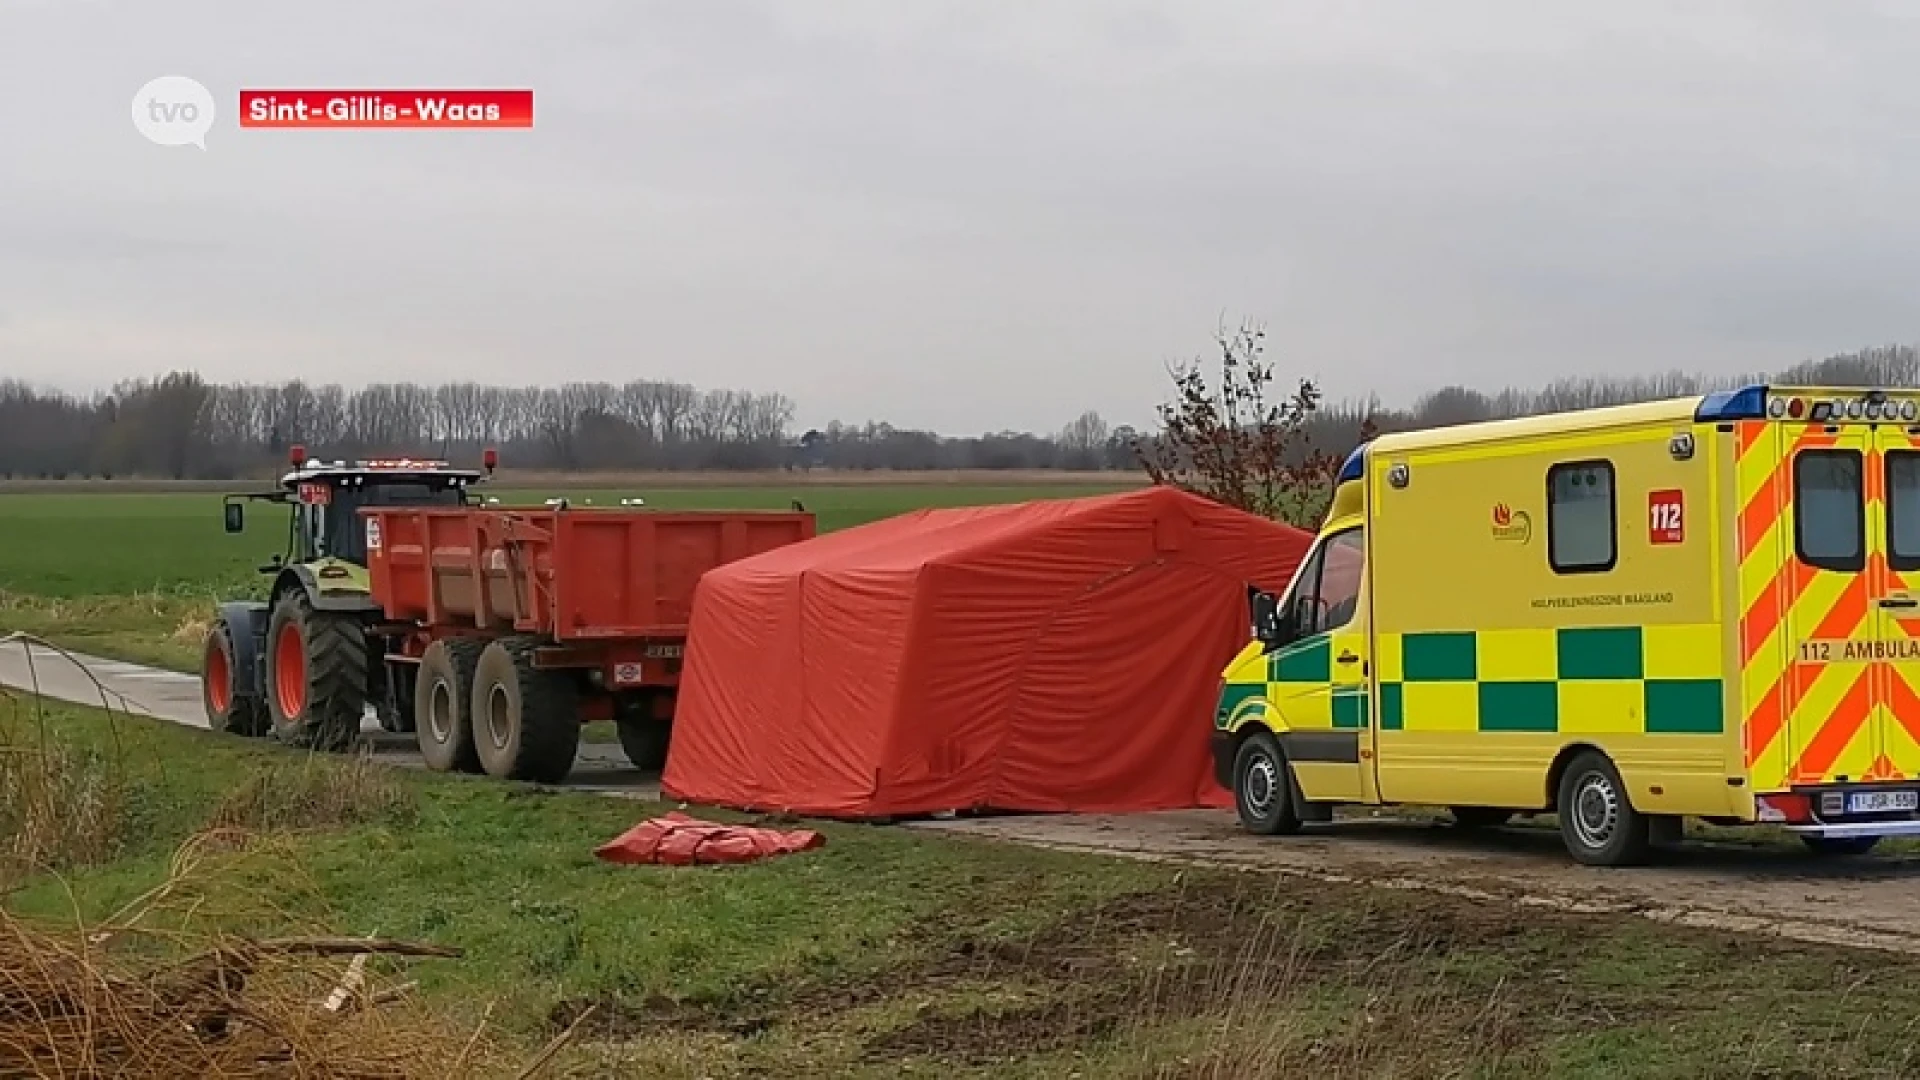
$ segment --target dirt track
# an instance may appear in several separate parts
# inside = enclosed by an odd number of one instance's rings
[[[1578,911],[1631,913],[1670,923],[1772,933],[1807,942],[1844,944],[1920,954],[1920,856],[1902,853],[1848,861],[1819,861],[1792,845],[1690,842],[1644,868],[1602,871],[1571,864],[1553,830],[1529,824],[1470,836],[1445,825],[1385,819],[1349,821],[1291,838],[1261,838],[1240,831],[1230,812],[1197,810],[1150,814],[983,818],[929,823],[923,827],[1059,848],[1286,874],[1312,879],[1437,892],[1515,904]]]
[[[1242,833],[1228,811],[1193,810],[1150,814],[1013,816],[918,822],[908,827],[1144,859],[1214,865],[1328,881],[1427,891],[1564,910],[1631,913],[1683,925],[1764,931],[1807,942],[1846,944],[1920,954],[1920,854],[1893,854],[1848,861],[1817,861],[1794,845],[1691,842],[1645,869],[1593,870],[1569,863],[1556,832],[1530,824],[1472,836],[1442,825],[1385,819],[1347,821],[1293,838],[1261,838]],[[188,726],[204,727],[198,685],[192,677],[88,657],[85,673],[65,659],[37,650],[31,671],[23,645],[0,645],[0,684],[22,688],[34,683],[48,696],[99,706],[102,686],[119,698],[114,705]],[[570,788],[625,798],[658,798],[658,777],[631,769],[617,746],[584,746]],[[379,757],[396,765],[420,767],[409,737],[385,735],[369,724]]]

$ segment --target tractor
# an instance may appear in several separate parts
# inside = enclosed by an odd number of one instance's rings
[[[482,470],[452,468],[446,462],[396,459],[349,462],[309,460],[303,447],[293,446],[278,490],[226,495],[223,522],[227,534],[243,532],[248,501],[291,505],[286,550],[257,569],[272,580],[264,602],[233,601],[220,604],[204,645],[202,676],[205,709],[212,729],[249,737],[272,736],[287,744],[329,752],[349,748],[358,738],[367,705],[374,704],[382,730],[399,733],[414,731],[414,667],[386,659],[398,649],[381,631],[381,611],[370,595],[367,567],[367,533],[359,509],[384,506],[459,507],[471,502],[470,487],[494,474],[497,452],[485,450]]]

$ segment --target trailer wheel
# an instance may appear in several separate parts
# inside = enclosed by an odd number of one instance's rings
[[[654,772],[664,769],[670,744],[671,720],[654,715],[657,694],[647,693],[623,696],[617,708],[616,723],[620,745],[634,767],[643,771]]]
[[[1290,769],[1273,734],[1262,730],[1249,735],[1240,745],[1233,765],[1233,789],[1239,821],[1247,831],[1261,835],[1276,835],[1297,833],[1303,824],[1294,804]]]
[[[316,611],[302,591],[288,592],[275,608],[269,625],[265,696],[274,735],[282,741],[300,747],[329,751],[345,750],[358,738],[366,706],[369,655],[364,628],[357,616]]]
[[[239,669],[230,624],[222,618],[215,621],[204,642],[202,673],[203,702],[210,727],[216,731],[248,737],[259,737],[268,734],[269,722],[265,704],[257,694],[242,695]]]
[[[1562,839],[1573,859],[1585,865],[1612,867],[1635,865],[1643,861],[1651,847],[1651,820],[1633,808],[1617,769],[1605,755],[1592,750],[1581,752],[1571,761],[1561,779],[1557,800],[1557,811]]]
[[[537,670],[532,663],[537,642],[529,639],[502,639],[488,644],[478,658],[471,710],[476,750],[485,773],[498,778],[539,783],[559,783],[570,773],[580,742],[577,691],[571,672]]]
[[[474,741],[471,713],[476,666],[485,642],[460,637],[433,641],[425,651],[416,674],[412,708],[416,738],[424,762],[430,770],[440,772],[480,773],[481,768]]]

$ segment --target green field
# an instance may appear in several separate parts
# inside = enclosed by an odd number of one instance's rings
[[[256,567],[285,547],[287,510],[264,503],[249,506],[246,532],[237,536],[223,532],[220,496],[208,493],[0,493],[0,628],[32,632],[86,651],[186,670],[197,665],[205,621],[216,599],[248,596],[262,586]],[[567,489],[563,494],[576,504],[617,505],[621,498],[639,496],[660,509],[788,509],[796,496],[816,517],[821,531],[841,529],[925,507],[977,505],[1101,494],[1137,485],[1130,476],[1107,483],[1023,483],[994,486],[951,484],[801,484],[790,487]],[[538,505],[548,491],[503,489],[488,492],[509,505]]]
[[[249,506],[247,533],[231,537],[223,531],[219,496],[205,494],[42,494],[0,494],[0,591],[62,597],[201,590],[247,583],[253,568],[284,546],[286,510],[265,504]],[[622,497],[644,496],[650,506],[666,509],[787,509],[796,496],[816,515],[821,531],[840,529],[928,506],[962,506],[1097,494],[1122,489],[1124,481],[1109,485],[1017,485],[1001,487],[938,485],[870,485],[649,490],[569,490],[564,495],[574,502],[616,506]],[[503,490],[489,492],[508,504],[538,504],[546,492]]]

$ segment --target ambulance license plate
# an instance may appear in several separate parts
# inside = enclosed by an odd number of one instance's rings
[[[1852,813],[1878,813],[1920,810],[1920,792],[1909,790],[1869,791],[1848,793],[1847,812]]]

